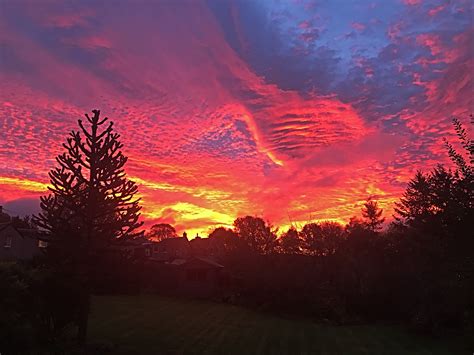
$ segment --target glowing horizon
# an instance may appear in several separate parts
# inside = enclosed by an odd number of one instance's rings
[[[441,138],[454,136],[449,119],[454,115],[465,121],[474,106],[473,92],[472,21],[469,1],[427,1],[321,2],[209,1],[183,3],[122,3],[112,8],[101,2],[67,3],[44,2],[40,5],[24,1],[2,3],[0,14],[0,177],[0,203],[18,215],[38,211],[38,197],[46,192],[48,173],[69,131],[77,128],[77,119],[96,108],[113,121],[129,158],[126,168],[129,178],[138,182],[145,224],[170,223],[181,233],[206,235],[211,227],[231,225],[236,216],[257,215],[284,229],[291,224],[302,225],[308,221],[335,220],[342,223],[359,214],[362,203],[369,196],[375,197],[389,218],[394,204],[417,169],[427,170],[448,160]]]

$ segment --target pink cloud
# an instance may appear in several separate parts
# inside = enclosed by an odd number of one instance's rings
[[[416,37],[416,39],[417,43],[426,47],[429,48],[432,55],[435,56],[441,53],[442,49],[441,42],[439,36],[437,35],[425,33],[426,34],[421,34]]]
[[[443,4],[438,6],[437,6],[428,11],[428,15],[432,17],[435,16],[444,10],[447,6],[447,4]]]
[[[403,3],[409,6],[416,6],[421,4],[422,0],[403,0]]]
[[[33,17],[43,26],[59,29],[52,51],[43,44],[2,24],[1,39],[28,68],[1,72],[0,113],[1,140],[0,148],[0,194],[3,199],[38,196],[41,184],[47,183],[47,174],[69,130],[76,127],[76,120],[91,108],[99,108],[116,123],[116,130],[121,133],[125,154],[130,157],[126,171],[140,186],[144,217],[149,223],[158,222],[173,223],[180,232],[185,229],[203,233],[210,225],[229,224],[240,214],[256,214],[282,225],[294,220],[301,224],[313,218],[336,218],[343,221],[359,212],[360,204],[368,195],[377,195],[388,212],[412,173],[410,165],[423,164],[429,166],[438,162],[431,157],[419,156],[409,150],[426,144],[431,153],[441,156],[441,152],[430,139],[429,134],[444,135],[449,129],[449,115],[472,103],[472,60],[466,57],[468,35],[459,35],[453,39],[456,49],[447,50],[438,35],[422,34],[416,38],[417,45],[427,47],[434,58],[420,58],[420,63],[431,64],[434,59],[450,64],[442,78],[429,80],[420,73],[413,74],[413,82],[423,89],[427,107],[423,112],[401,111],[399,123],[418,136],[422,143],[410,142],[405,134],[396,135],[385,132],[382,122],[369,122],[357,102],[349,102],[336,95],[306,94],[281,88],[256,73],[229,44],[214,15],[198,3],[176,9],[162,4],[157,16],[144,16],[135,21],[127,15],[103,17],[97,30],[89,28],[92,12]],[[401,38],[405,24],[398,21],[387,31],[391,39]],[[375,77],[377,68],[361,60],[364,76]],[[300,22],[300,30],[312,29],[310,22]],[[359,31],[366,29],[362,23],[353,22],[353,28]],[[361,95],[368,92],[368,83],[360,86]],[[245,45],[245,38],[237,32],[237,41]],[[71,28],[82,28],[78,35]],[[146,42],[140,37],[148,33]],[[405,68],[400,64],[400,76]]]
[[[363,24],[358,22],[353,22],[351,25],[351,27],[357,31],[361,32],[366,29],[366,25]]]

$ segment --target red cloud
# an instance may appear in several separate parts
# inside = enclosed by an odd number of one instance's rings
[[[367,84],[360,85],[361,102],[344,100],[336,94],[325,95],[284,90],[256,73],[229,44],[215,18],[206,7],[193,3],[178,10],[163,3],[152,17],[144,10],[135,18],[121,12],[102,17],[97,28],[89,28],[92,12],[79,12],[76,17],[63,14],[60,18],[44,14],[33,17],[43,28],[47,23],[57,29],[56,36],[42,42],[2,24],[1,41],[12,53],[11,67],[1,70],[2,89],[0,96],[0,200],[5,201],[44,194],[48,170],[55,165],[54,161],[69,130],[76,127],[76,120],[91,108],[99,108],[114,121],[125,145],[124,152],[129,158],[126,173],[139,184],[143,203],[143,216],[149,222],[173,223],[178,230],[205,233],[211,225],[231,225],[236,215],[257,214],[280,225],[332,218],[345,221],[359,212],[361,202],[370,195],[377,196],[387,213],[420,162],[427,167],[436,163],[441,155],[436,138],[449,132],[449,114],[462,114],[459,107],[468,107],[472,88],[472,61],[466,53],[468,34],[453,38],[456,49],[445,48],[438,35],[424,34],[417,37],[418,45],[429,48],[431,55],[426,61],[441,60],[449,65],[443,77],[431,81],[419,72],[412,76],[417,86],[426,89],[416,99],[425,100],[428,107],[423,112],[407,109],[384,119],[400,116],[400,122],[421,141],[412,142],[405,130],[387,132],[384,120],[369,122],[363,109]],[[399,38],[404,25],[400,23],[390,28],[391,39]],[[377,76],[377,67],[363,64],[364,74],[369,77]],[[305,31],[311,27],[310,22],[299,25]],[[353,23],[354,29],[363,30],[363,24]],[[82,31],[68,31],[73,27]]]

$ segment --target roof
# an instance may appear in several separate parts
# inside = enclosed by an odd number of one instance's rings
[[[23,233],[21,228],[17,228],[14,224],[15,223],[9,222],[5,222],[7,223],[0,223],[0,231],[5,230],[7,228],[11,226],[18,234],[23,237],[26,236],[26,233]]]
[[[162,246],[168,246],[177,247],[182,245],[184,246],[188,246],[189,241],[188,240],[186,237],[177,237],[173,238],[170,238],[164,239],[157,243],[158,244]]]
[[[191,257],[193,258],[185,259],[175,259],[169,264],[173,265],[178,266],[189,264],[196,261],[203,263],[216,268],[224,268],[224,266],[218,263],[213,260],[207,258]]]
[[[17,231],[24,237],[36,238],[41,234],[39,230],[28,228],[16,228]]]
[[[149,241],[146,237],[142,236],[138,236],[140,237],[132,238],[127,240],[128,243],[138,245],[142,245],[148,243]]]
[[[47,234],[36,229],[30,228],[17,228],[13,222],[7,222],[5,223],[0,223],[0,231],[1,231],[11,226],[21,237],[26,238],[39,239],[43,240],[47,240]]]
[[[154,256],[147,258],[151,261],[158,262],[167,262],[169,259],[169,257],[165,255],[166,256],[162,255],[156,255],[158,256]]]
[[[195,258],[197,259],[204,262],[216,267],[220,268],[224,268],[224,266],[211,259],[207,258]]]
[[[169,264],[174,265],[178,265],[176,266],[182,265],[188,262],[186,261],[188,260],[182,259],[175,259]]]
[[[0,231],[1,231],[5,229],[9,226],[12,226],[14,228],[11,222],[6,222],[4,223],[0,223]]]

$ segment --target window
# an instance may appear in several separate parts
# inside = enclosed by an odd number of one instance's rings
[[[12,238],[13,240],[12,236],[6,236],[5,238],[5,242],[4,247],[7,248],[11,248],[12,244]]]
[[[41,248],[46,248],[48,246],[48,242],[40,240],[38,242],[38,247]]]
[[[145,256],[149,257],[151,253],[150,254],[150,249],[149,248],[145,248]]]

